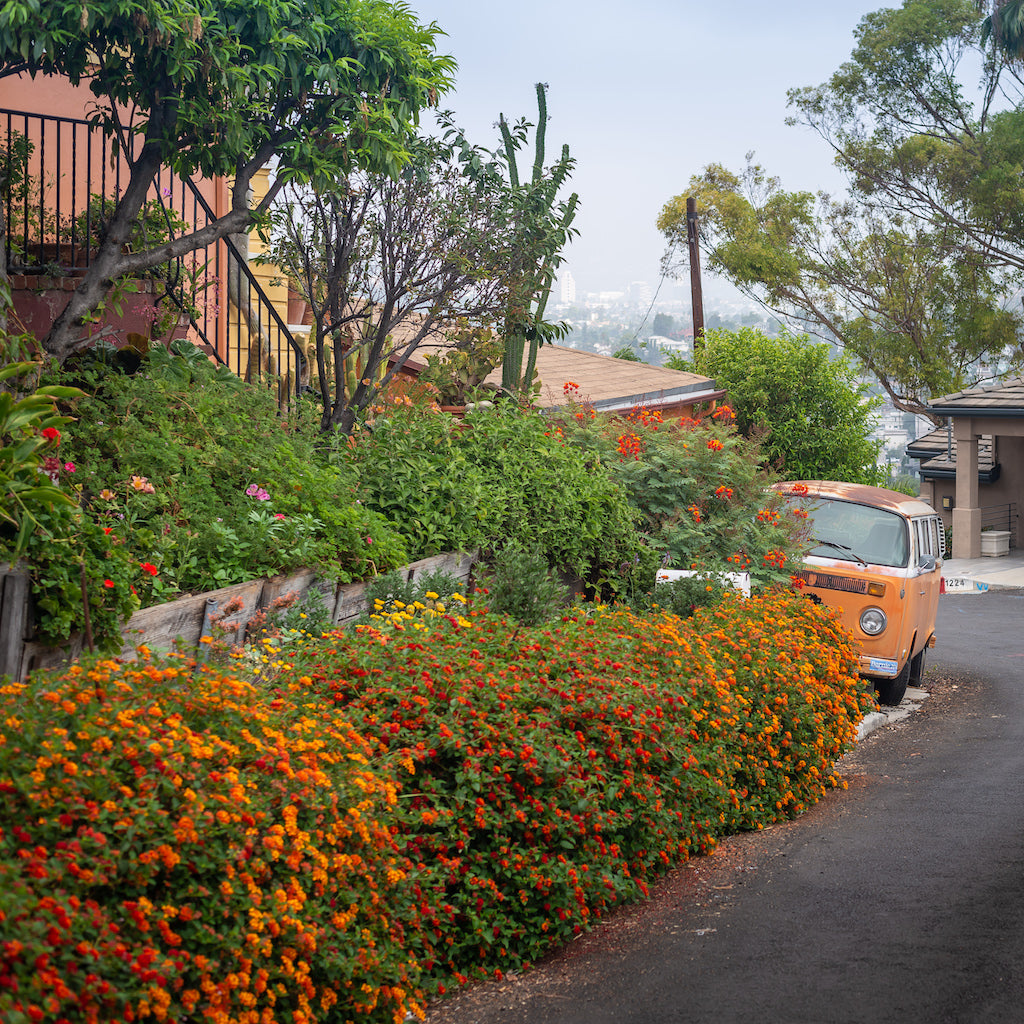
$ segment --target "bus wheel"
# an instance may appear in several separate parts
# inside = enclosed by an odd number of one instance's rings
[[[913,687],[920,687],[922,682],[925,668],[926,656],[926,652],[927,648],[923,648],[912,660],[909,681],[909,685]]]
[[[898,676],[892,679],[882,680],[877,680],[875,686],[879,703],[888,706],[895,706],[899,705],[905,694],[911,674],[911,660],[908,660]]]

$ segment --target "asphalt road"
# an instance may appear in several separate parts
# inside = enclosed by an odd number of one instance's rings
[[[608,922],[522,976],[478,986],[430,1009],[428,1024],[665,1024],[669,1022],[769,1024],[1017,1024],[1024,1021],[1024,591],[1003,591],[940,598],[938,636],[924,680],[931,694],[919,713],[870,735],[841,765],[850,789],[830,795],[797,821],[724,841],[714,856],[696,859],[670,874],[645,904],[617,912]]]

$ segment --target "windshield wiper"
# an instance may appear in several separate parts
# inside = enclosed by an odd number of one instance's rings
[[[849,546],[837,542],[811,537],[812,543],[818,546],[825,546],[834,548],[841,551],[849,553],[857,561],[866,567],[868,563]]]

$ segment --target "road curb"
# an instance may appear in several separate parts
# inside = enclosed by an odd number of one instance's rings
[[[881,727],[904,719],[914,712],[919,711],[923,702],[930,695],[927,691],[913,687],[908,687],[902,702],[897,707],[882,707],[865,715],[858,728],[856,740],[860,742]]]

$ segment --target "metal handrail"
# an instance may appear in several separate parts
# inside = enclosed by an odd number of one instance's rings
[[[7,178],[3,201],[6,230],[4,240],[6,263],[12,273],[80,276],[91,263],[96,216],[102,216],[106,202],[115,203],[131,171],[119,145],[88,120],[0,108],[0,170]],[[307,358],[249,266],[246,256],[231,238],[224,238],[173,261],[164,276],[164,298],[189,317],[188,337],[220,362],[250,381],[269,374],[278,377],[282,394],[300,392],[307,375]],[[161,169],[154,182],[149,199],[158,201],[170,238],[179,220],[186,225],[181,234],[199,229],[218,218],[193,179]],[[29,143],[19,149],[18,135]]]
[[[1001,504],[981,507],[981,529],[1004,530],[1009,531],[1011,536],[1011,546],[1015,546],[1016,530],[1018,515],[1017,503],[1012,502]]]

